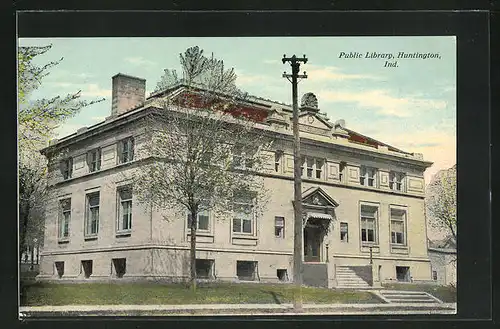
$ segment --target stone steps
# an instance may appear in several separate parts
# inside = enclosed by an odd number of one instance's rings
[[[369,283],[359,276],[358,276],[356,272],[347,266],[338,266],[336,269],[337,288],[342,289],[352,289],[369,288],[371,287]]]
[[[381,290],[379,293],[383,299],[390,303],[415,303],[428,304],[441,303],[443,302],[429,294],[425,292],[417,291],[401,291],[385,290]]]

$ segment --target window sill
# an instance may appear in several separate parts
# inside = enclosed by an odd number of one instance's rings
[[[196,234],[196,236],[203,236],[212,237],[215,235],[210,231],[198,231],[197,229]],[[189,227],[188,230],[187,236],[191,236],[191,233]]]
[[[362,244],[361,247],[361,252],[370,253],[370,246],[372,249],[372,253],[380,253],[380,248],[378,244]]]
[[[122,231],[120,232],[116,232],[115,236],[118,237],[130,237],[131,235],[131,231]]]
[[[97,240],[98,236],[96,235],[92,235],[94,236],[86,236],[85,235],[84,240],[87,241]]]
[[[234,238],[243,239],[254,240],[258,240],[258,237],[253,235],[254,234],[249,233],[245,234],[246,233],[239,233],[233,232],[232,237]]]
[[[119,167],[124,166],[128,164],[132,163],[136,160],[133,159],[132,160],[124,162],[121,162],[117,163],[115,167]]]
[[[58,240],[58,244],[65,244],[69,243],[70,239],[68,238],[59,238]]]
[[[409,254],[409,248],[408,246],[392,244],[391,243],[390,248],[391,253],[396,254]]]

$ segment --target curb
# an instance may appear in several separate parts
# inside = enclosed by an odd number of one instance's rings
[[[189,316],[197,315],[204,316],[222,316],[227,315],[231,316],[244,315],[315,315],[384,314],[390,315],[399,314],[456,314],[456,303],[428,304],[402,303],[397,305],[393,304],[309,304],[303,305],[303,312],[297,313],[293,308],[293,304],[222,304],[202,305],[198,304],[190,305],[103,305],[99,306],[93,305],[54,306],[20,307],[20,318],[52,317],[99,316]]]

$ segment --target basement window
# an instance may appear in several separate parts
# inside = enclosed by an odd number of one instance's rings
[[[256,274],[257,262],[253,261],[237,261],[237,276],[239,280],[246,281],[255,281],[256,279]]]
[[[280,282],[281,281],[288,281],[287,269],[277,269],[277,276]]]
[[[92,274],[93,261],[91,260],[85,260],[81,261],[82,270],[85,278],[89,278]]]
[[[213,272],[213,270],[214,260],[204,259],[196,259],[196,277],[199,278],[206,279],[210,279],[214,277]]]
[[[410,280],[410,268],[405,266],[396,266],[396,276],[398,281],[405,282],[409,282]]]
[[[57,274],[57,276],[61,279],[64,274],[64,261],[59,261],[55,262],[55,267]]]
[[[118,258],[116,259],[112,259],[112,263],[115,277],[120,278],[122,278],[126,272],[126,259],[124,258]]]

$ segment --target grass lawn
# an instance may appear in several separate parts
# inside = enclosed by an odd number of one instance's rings
[[[456,298],[457,293],[455,287],[447,286],[442,286],[431,284],[423,284],[401,283],[391,283],[389,284],[383,284],[383,287],[387,289],[401,290],[424,291],[436,297],[444,302],[449,303],[453,303],[457,301]]]
[[[278,284],[212,284],[200,285],[195,292],[181,284],[141,283],[77,283],[71,284],[29,283],[23,285],[23,292],[20,305],[27,306],[55,305],[112,304],[212,304],[221,303],[225,304],[246,303],[264,303],[279,304],[292,302],[295,289],[292,285]],[[381,301],[371,293],[364,291],[332,290],[333,289],[307,287],[302,289],[304,303],[377,303]]]

